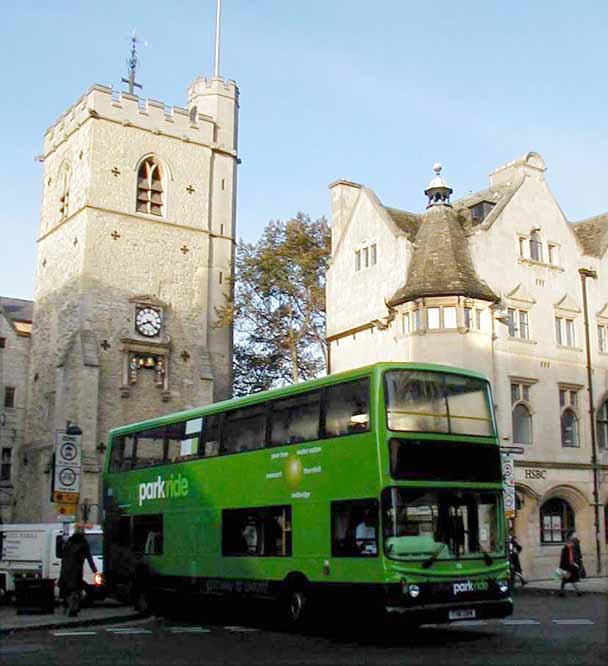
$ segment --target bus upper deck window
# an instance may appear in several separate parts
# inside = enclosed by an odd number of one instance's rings
[[[369,431],[369,382],[367,378],[357,380],[332,386],[327,389],[326,398],[325,437],[332,437]]]

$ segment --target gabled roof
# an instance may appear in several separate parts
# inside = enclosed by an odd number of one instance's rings
[[[585,254],[595,257],[600,258],[605,254],[608,247],[608,213],[605,213],[579,222],[571,223],[572,228],[578,239],[582,247]]]
[[[422,215],[401,210],[396,208],[384,207],[388,214],[402,232],[403,231],[411,242],[413,242],[420,226]]]
[[[33,318],[33,301],[0,296],[0,306],[8,317],[14,322],[32,322]]]
[[[481,226],[484,230],[491,226],[511,200],[521,185],[523,181],[520,181],[514,186],[496,188],[483,190],[475,193],[470,194],[455,201],[453,204],[454,209],[464,215],[465,219],[471,219],[469,209],[474,206],[483,201],[489,202],[494,204],[493,208],[481,223],[475,227]]]
[[[417,234],[405,284],[389,299],[388,304],[393,307],[400,304],[420,297],[458,295],[495,302],[499,300],[490,287],[479,278],[475,270],[469,251],[467,238],[456,211],[450,206],[441,205],[430,207],[422,217]]]

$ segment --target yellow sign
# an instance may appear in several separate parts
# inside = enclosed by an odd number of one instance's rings
[[[66,492],[60,491],[53,491],[53,502],[60,503],[77,504],[79,497],[79,493]]]
[[[58,514],[61,516],[75,516],[77,512],[77,504],[73,503],[60,503],[58,506]]]

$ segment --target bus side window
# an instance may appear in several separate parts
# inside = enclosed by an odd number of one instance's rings
[[[162,554],[163,550],[163,516],[160,514],[156,515],[133,516],[133,535],[132,548],[134,552],[142,553],[148,555]]]
[[[111,455],[109,468],[110,472],[117,472],[123,469],[122,465],[125,448],[125,436],[113,437],[111,444]]]
[[[361,379],[328,387],[325,396],[326,405],[325,416],[325,437],[333,437],[369,431],[370,422],[369,413],[369,378]]]
[[[332,557],[365,557],[376,556],[378,552],[378,502],[373,499],[362,500],[336,501],[331,503],[332,547]]]
[[[202,449],[199,453],[205,457],[213,457],[219,455],[220,451],[220,430],[221,414],[212,414],[203,418],[202,424],[201,443]]]
[[[243,556],[258,557],[262,556],[281,557],[291,556],[292,551],[291,528],[291,506],[270,506],[241,509],[227,509],[222,512],[222,555],[227,556]]]
[[[312,391],[271,402],[272,412],[272,421],[270,439],[270,445],[273,446],[319,440],[319,432],[321,395],[320,391]]]
[[[120,471],[126,471],[132,469],[135,463],[136,449],[136,437],[132,436],[127,436],[123,438],[123,451],[120,463]]]
[[[166,462],[179,462],[193,459],[199,457],[199,446],[200,434],[203,418],[196,418],[168,425],[166,429],[167,440],[166,447]]]
[[[134,467],[138,468],[161,464],[164,458],[165,429],[162,425],[161,427],[146,430],[135,433],[137,441],[135,453],[135,462]]]
[[[264,404],[259,404],[230,411],[226,413],[223,428],[224,444],[226,453],[235,453],[256,450],[264,447],[266,431],[266,410]]]

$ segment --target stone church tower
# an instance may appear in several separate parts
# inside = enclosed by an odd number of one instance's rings
[[[233,80],[196,78],[188,90],[187,108],[172,107],[95,84],[46,132],[42,160],[44,169],[25,442],[20,461],[16,521],[55,521],[57,506],[49,502],[51,482],[50,468],[55,432],[65,429],[67,420],[81,427],[83,434],[83,466],[80,501],[92,507],[89,519],[98,521],[101,475],[108,432],[112,427],[228,397],[231,389],[232,337],[230,328],[217,327],[215,312],[231,289],[235,236],[238,90]]]

